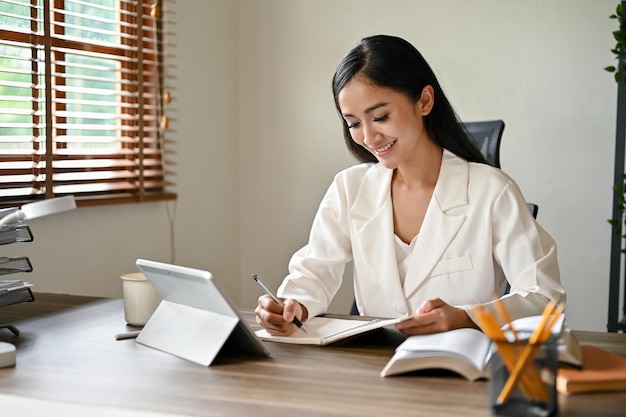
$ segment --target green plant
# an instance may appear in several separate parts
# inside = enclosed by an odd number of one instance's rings
[[[604,69],[609,72],[614,73],[615,81],[618,82],[622,79],[626,82],[626,22],[624,16],[624,12],[621,2],[616,9],[616,14],[612,14],[609,18],[618,20],[619,24],[619,29],[612,32],[616,43],[615,47],[611,51],[615,56],[617,60],[617,66],[608,66]],[[626,93],[626,86],[621,90]]]

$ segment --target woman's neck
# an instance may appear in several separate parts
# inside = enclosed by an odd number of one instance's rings
[[[443,148],[433,143],[432,146],[422,147],[419,153],[415,157],[408,160],[403,164],[398,166],[395,170],[393,180],[397,185],[401,185],[410,189],[415,187],[419,188],[426,187],[434,187],[437,181],[442,162]]]

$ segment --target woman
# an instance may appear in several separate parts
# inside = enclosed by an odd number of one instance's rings
[[[288,335],[295,331],[294,316],[304,322],[309,317],[324,313],[340,286],[345,264],[353,261],[355,298],[360,314],[381,317],[408,317],[396,328],[409,335],[439,332],[462,327],[477,327],[471,315],[471,306],[479,303],[490,306],[499,287],[508,279],[512,290],[500,299],[513,318],[540,314],[549,301],[564,302],[566,293],[560,283],[555,241],[534,220],[518,187],[505,173],[486,164],[480,152],[473,146],[428,64],[413,46],[402,38],[380,35],[363,39],[340,63],[333,78],[333,92],[337,109],[342,119],[347,146],[362,163],[338,173],[321,203],[313,223],[308,244],[293,255],[289,265],[289,273],[277,292],[285,301],[283,307],[267,296],[260,296],[256,310],[257,322],[273,335]]]

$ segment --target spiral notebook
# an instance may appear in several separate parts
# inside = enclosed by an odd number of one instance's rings
[[[255,332],[260,339],[268,341],[286,343],[316,345],[323,346],[329,344],[357,335],[397,323],[407,319],[407,317],[388,319],[357,320],[322,317],[313,317],[303,324],[307,333],[299,329],[289,336],[273,336],[263,329],[259,330]]]

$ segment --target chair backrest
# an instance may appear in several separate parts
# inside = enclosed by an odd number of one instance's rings
[[[488,121],[462,122],[462,124],[469,134],[470,138],[484,156],[488,164],[501,169],[500,162],[500,145],[505,123],[501,120],[492,120]],[[534,218],[536,218],[538,213],[538,206],[533,203],[526,203]]]
[[[502,120],[494,120],[490,121],[462,122],[464,127],[469,134],[470,138],[481,152],[484,156],[489,164],[500,169],[500,144],[502,135],[505,125]]]

